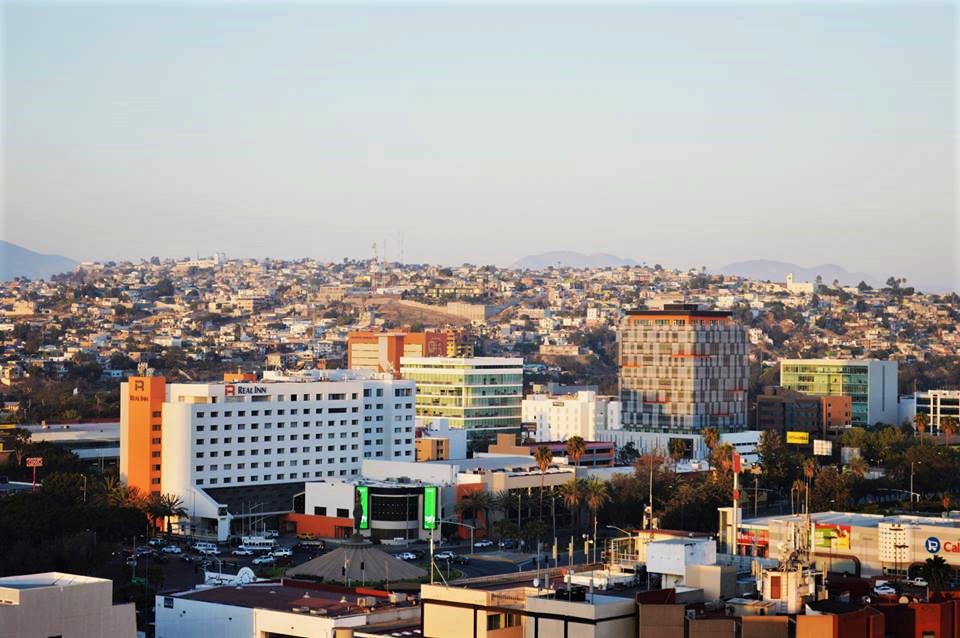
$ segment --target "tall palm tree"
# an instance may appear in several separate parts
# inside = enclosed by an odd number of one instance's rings
[[[545,445],[540,445],[535,452],[535,460],[540,470],[540,503],[539,512],[542,520],[543,515],[543,497],[545,473],[552,463],[553,459],[553,455],[551,449]]]
[[[477,490],[466,493],[456,505],[456,509],[461,516],[468,513],[471,519],[471,523],[475,531],[478,527],[478,514],[484,514],[484,529],[487,529],[488,522],[487,511],[491,508],[492,500],[490,494],[485,490]]]
[[[579,436],[572,436],[567,441],[567,450],[568,458],[574,461],[575,468],[577,467],[586,450],[586,444],[583,438]]]
[[[930,422],[929,414],[919,412],[914,415],[913,422],[916,429],[920,437],[921,445],[923,445],[923,436]]]
[[[948,492],[944,492],[941,496],[941,502],[943,507],[945,511],[949,511],[951,506],[952,498]]]
[[[718,444],[720,440],[720,434],[716,427],[708,427],[703,430],[703,437],[704,443],[711,452]]]
[[[940,426],[945,435],[945,442],[947,446],[949,446],[952,435],[956,433],[958,428],[958,421],[957,417],[951,416],[943,416],[940,421]]]
[[[679,438],[671,438],[668,442],[668,448],[669,454],[675,465],[679,463],[679,461],[683,456],[686,450],[685,441]]]
[[[801,495],[803,493],[807,490],[807,484],[802,480],[796,478],[791,487],[791,510],[793,514],[799,508],[799,504],[803,502]],[[794,494],[797,494],[797,508],[794,507]]]
[[[573,477],[560,486],[560,492],[564,503],[570,512],[574,520],[575,529],[578,533],[580,528],[579,521],[579,512],[584,496],[584,486],[585,480]]]
[[[594,529],[596,529],[598,512],[610,498],[607,483],[598,479],[594,478],[586,481],[583,491],[584,500],[593,517],[594,525]]]

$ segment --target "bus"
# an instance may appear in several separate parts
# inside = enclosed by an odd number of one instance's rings
[[[240,548],[262,553],[270,553],[275,547],[275,539],[271,538],[266,538],[262,536],[244,536],[242,540]]]

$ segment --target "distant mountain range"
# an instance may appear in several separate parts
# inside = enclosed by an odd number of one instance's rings
[[[843,285],[857,285],[861,280],[874,287],[883,286],[882,282],[874,276],[868,273],[858,272],[849,272],[841,266],[834,264],[823,264],[807,268],[792,263],[768,260],[750,260],[730,264],[712,271],[722,274],[739,276],[764,281],[784,282],[788,274],[793,273],[795,281],[802,282],[808,281],[813,282],[817,276],[821,276],[824,284],[829,285],[836,279]]]
[[[587,255],[572,251],[553,251],[534,255],[528,255],[510,265],[511,269],[521,269],[540,270],[559,265],[563,267],[574,268],[597,268],[627,266],[640,265],[637,260],[622,258],[610,254],[600,253]]]
[[[26,277],[32,279],[48,279],[51,275],[71,271],[77,264],[74,260],[58,255],[48,255],[35,252],[12,243],[0,240],[0,280],[8,281],[18,277]]]

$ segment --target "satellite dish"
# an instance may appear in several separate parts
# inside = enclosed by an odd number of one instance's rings
[[[533,586],[537,588],[541,587],[540,586],[540,580],[539,578],[535,578],[533,581]]]
[[[237,575],[237,582],[244,584],[252,583],[256,581],[256,576],[254,572],[251,568],[247,567],[242,567],[239,571]]]
[[[900,596],[898,599],[898,603],[903,604],[907,604],[911,601],[910,600],[907,596]]]

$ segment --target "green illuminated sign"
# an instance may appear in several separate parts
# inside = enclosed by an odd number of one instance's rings
[[[438,510],[438,488],[434,486],[424,486],[423,513],[423,528],[426,530],[434,530],[437,526],[438,520],[437,516]]]
[[[368,515],[369,507],[369,488],[366,486],[357,486],[357,494],[362,513],[360,523],[360,529],[369,529],[369,519]]]

